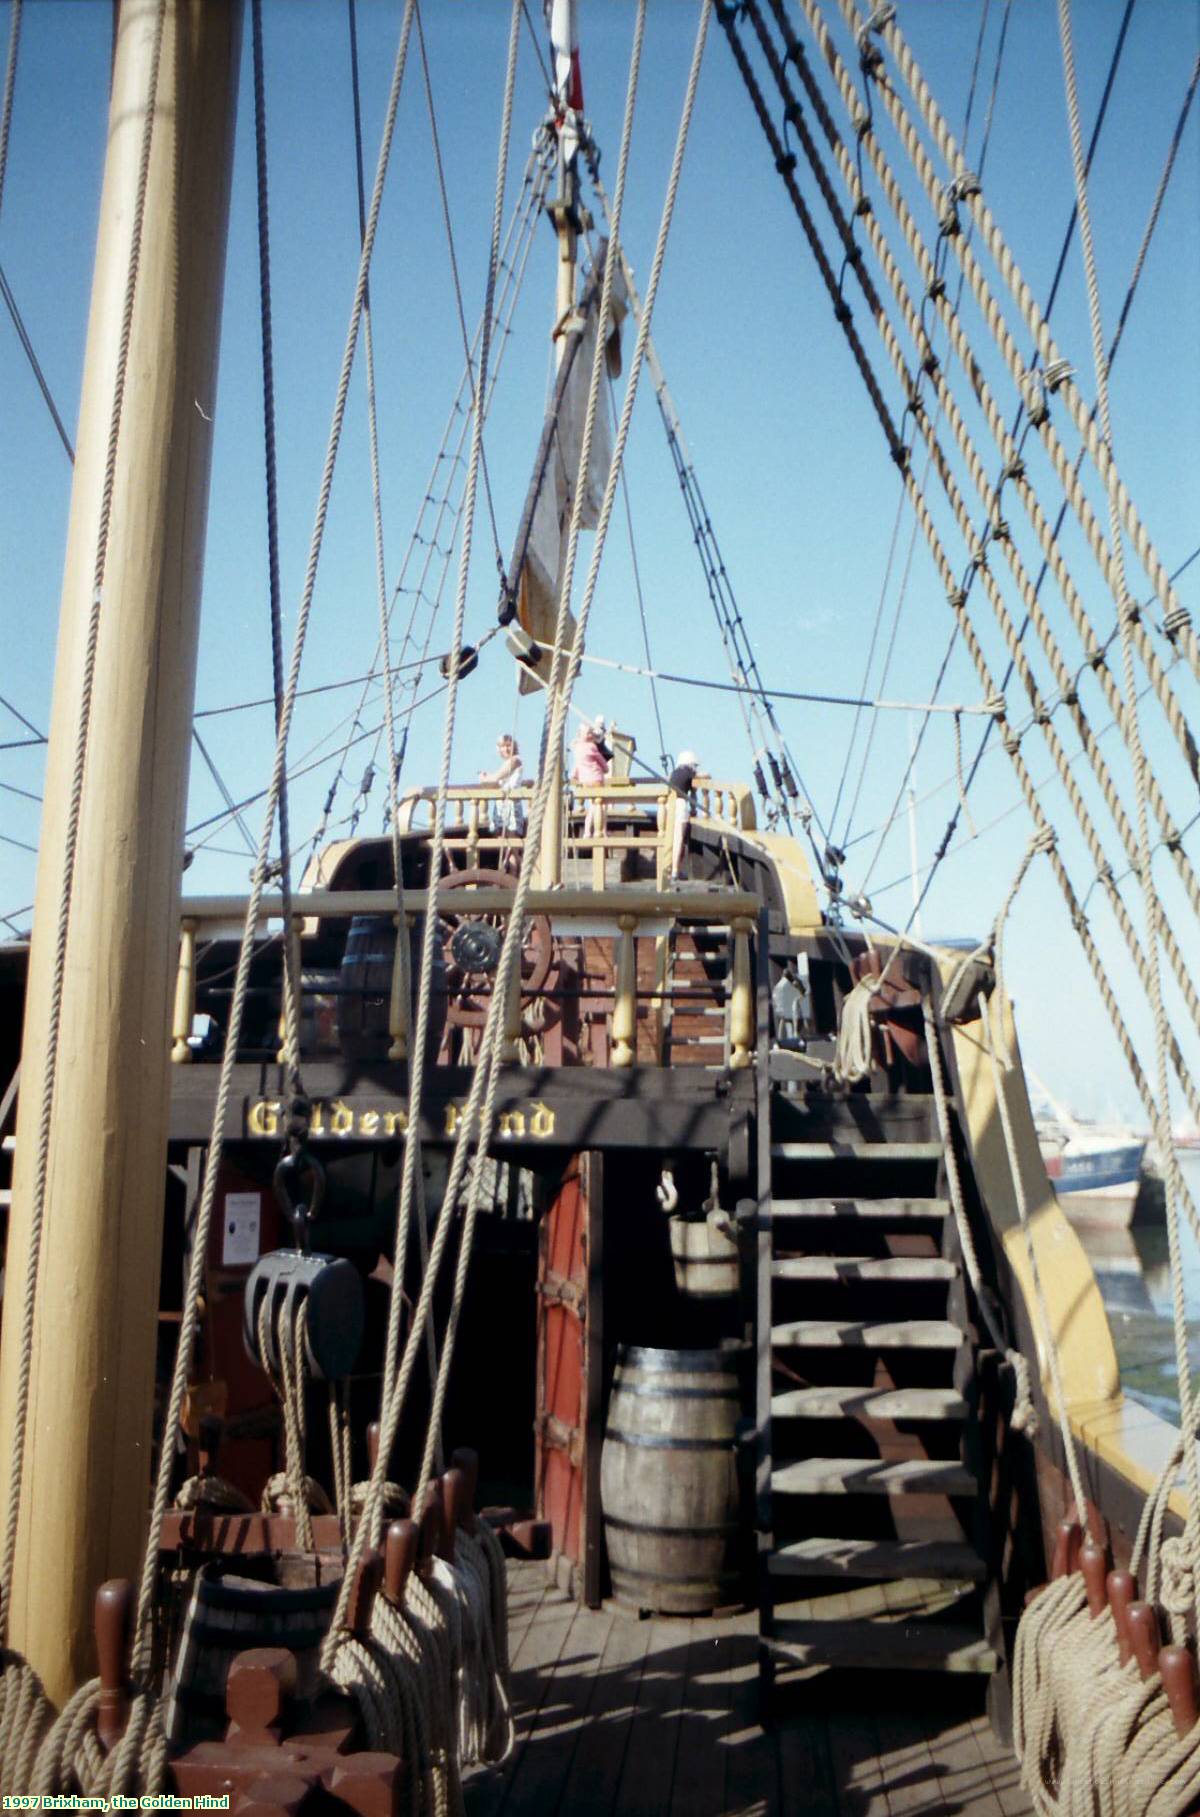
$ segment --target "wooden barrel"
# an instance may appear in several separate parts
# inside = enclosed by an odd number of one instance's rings
[[[669,1350],[623,1347],[618,1351],[601,1461],[601,1500],[614,1598],[641,1609],[686,1614],[703,1613],[739,1600],[735,1555],[738,1497],[734,1444],[740,1406],[737,1376],[727,1359],[717,1350]]]
[[[342,1053],[349,1059],[371,1060],[385,1058],[391,1041],[388,1029],[396,931],[391,915],[359,915],[351,918],[339,975],[337,1002],[337,1030]],[[433,992],[426,1053],[427,1064],[435,1062],[444,1022],[444,958],[438,945],[434,955]],[[420,966],[420,944],[416,927],[410,933],[410,974],[415,992]]]
[[[298,1669],[297,1699],[313,1700],[320,1688],[319,1653],[333,1615],[342,1569],[340,1558],[296,1554],[264,1560],[210,1561],[197,1571],[186,1608],[171,1675],[166,1727],[171,1746],[184,1746],[225,1736],[225,1689],[230,1665],[238,1653],[260,1647],[285,1647],[295,1655]],[[261,1561],[262,1577],[247,1575]]]
[[[348,1058],[379,1058],[385,1056],[389,1042],[388,1025],[392,973],[395,953],[396,930],[390,916],[362,915],[351,918],[339,976],[338,1031],[342,1050]]]

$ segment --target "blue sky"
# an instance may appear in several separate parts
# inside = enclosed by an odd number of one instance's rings
[[[904,509],[888,574],[900,484],[720,30],[713,26],[654,331],[731,577],[768,686],[841,694],[877,691],[881,664],[865,665],[882,592],[881,649],[889,637],[913,521]],[[294,622],[355,272],[357,228],[346,7],[337,0],[268,0],[264,8],[285,611]],[[107,0],[27,0],[0,237],[0,260],[69,431],[74,431],[105,130],[111,13]],[[463,364],[416,45],[405,84],[373,279],[388,568],[398,574]],[[208,709],[270,694],[249,32],[245,34],[197,701]],[[1200,127],[1193,113],[1112,381],[1116,458],[1169,569],[1200,545],[1197,432],[1200,427]],[[70,468],[7,316],[0,316],[0,694],[45,728]],[[997,86],[984,189],[1036,297],[1046,298],[1073,197],[1055,9],[1050,0],[1014,0]],[[1111,335],[1200,38],[1200,8],[1190,0],[1137,0],[1092,179],[1103,318]],[[1044,858],[1038,860],[1012,917],[1008,961],[1028,1057],[1059,1094],[1086,1111],[1133,1104],[1125,1073]],[[424,23],[466,312],[473,328],[483,296],[508,6],[427,0]],[[848,761],[853,715],[843,708],[781,704],[779,714],[816,809],[848,851],[846,877],[889,920],[908,913],[908,829],[902,816],[878,848],[918,720],[881,713],[859,787],[866,721]],[[652,396],[643,385],[627,460],[634,537],[656,666],[723,679],[722,655]],[[361,358],[318,580],[304,684],[338,682],[370,667],[377,615]],[[553,239],[537,227],[487,433],[487,453],[501,549],[508,554],[542,417],[553,306]],[[681,0],[651,5],[626,208],[625,243],[640,275],[649,266],[693,37],[696,12]],[[924,910],[925,932],[983,933],[1008,887],[1029,832],[1007,758],[993,748],[970,794],[979,836],[945,859]],[[977,46],[980,71],[967,152],[976,164],[1006,9],[1002,0],[902,0],[901,23],[954,131],[960,135]],[[884,692],[891,699],[927,700],[951,630],[950,612],[922,543],[917,543]],[[625,92],[633,7],[582,0],[584,100],[612,182]],[[511,667],[497,640],[463,693],[454,771],[471,779],[505,727],[536,748],[537,705],[516,703]],[[731,697],[663,685],[659,693],[669,748],[693,747],[715,774],[748,775],[750,753]],[[626,523],[617,508],[592,621],[596,655],[643,661]],[[401,11],[398,0],[358,0],[367,177],[372,173]],[[235,797],[252,794],[267,778],[269,710],[203,718],[200,731]],[[916,764],[918,845],[926,863],[957,800],[952,719],[933,719]],[[1089,131],[1124,8],[1114,0],[1075,5],[1082,110]],[[0,749],[0,832],[35,846],[39,792],[43,751]],[[652,759],[658,743],[647,685],[586,669],[579,702],[628,726]],[[360,695],[352,688],[311,697],[296,722],[294,758],[338,751]],[[1089,401],[1095,389],[1077,243],[1052,320]],[[235,827],[211,831],[188,876],[191,889],[242,888],[249,862]],[[509,192],[513,198],[545,97],[530,34],[522,39]],[[1156,705],[1145,702],[1146,741],[1179,824],[1196,812],[1195,793]],[[468,607],[469,637],[493,622],[496,591],[491,527],[480,511]],[[1063,544],[1102,637],[1114,624],[1112,600],[1077,531]],[[438,701],[415,714],[404,779],[433,778],[442,731]],[[295,785],[292,814],[297,847],[317,827],[336,761]],[[19,844],[0,844],[0,911],[30,902],[33,859]],[[1127,955],[1099,910],[1095,925],[1139,1040],[1147,1033]],[[960,646],[950,653],[940,699],[978,705],[979,683]],[[330,825],[342,830],[374,741],[349,751]],[[1016,398],[973,313],[963,313],[1006,419]],[[194,754],[189,820],[202,822],[222,807],[215,785]],[[1185,951],[1194,950],[1188,912],[1162,853],[1155,869]],[[897,384],[862,305],[855,318],[897,416]],[[980,589],[971,600],[992,668],[1002,673],[1004,649]],[[1048,582],[1042,597],[1073,666],[1079,647],[1061,599]],[[1094,872],[1076,832],[1064,830],[1062,850],[1082,893]],[[1035,781],[1053,769],[1036,730],[1023,741]],[[1037,550],[1010,498],[1014,537],[1036,576]],[[378,831],[385,793],[380,771],[360,825]],[[932,216],[910,170],[897,167],[923,229]],[[1132,813],[1130,777],[1112,733],[1103,740]],[[1182,601],[1200,606],[1200,561],[1179,580]],[[1052,820],[1069,825],[1057,785],[1042,796]],[[1178,666],[1171,677],[1192,714],[1196,685]],[[991,440],[968,409],[989,473],[997,467]],[[1097,730],[1109,717],[1094,688],[1084,701]],[[833,0],[823,3],[844,54],[849,43]],[[444,648],[454,573],[432,649]],[[0,742],[26,736],[0,708]],[[1100,822],[1117,870],[1125,867],[1111,824]],[[996,563],[1010,609],[1021,614],[1006,568]],[[961,541],[946,533],[952,565],[966,565]],[[377,691],[363,709],[365,727],[380,720]],[[1062,494],[1041,488],[1051,518]],[[969,755],[978,721],[962,720]],[[1150,594],[1131,556],[1131,585]],[[1059,711],[1068,751],[1079,742]]]

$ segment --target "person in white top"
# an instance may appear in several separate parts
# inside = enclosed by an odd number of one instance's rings
[[[524,816],[521,803],[512,799],[513,794],[523,786],[523,766],[516,739],[511,733],[500,734],[497,740],[498,767],[492,772],[479,771],[479,781],[498,787],[507,800],[497,806],[494,817],[498,830],[505,831],[514,828],[522,832]]]

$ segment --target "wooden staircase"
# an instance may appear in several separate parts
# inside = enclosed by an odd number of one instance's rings
[[[986,1491],[976,1438],[977,1348],[931,1102],[920,1098],[796,1100],[768,1086],[767,1130],[760,1135],[759,1165],[770,1181],[756,1208],[755,1285],[758,1334],[756,1505],[759,1553],[760,1676],[768,1695],[779,1667],[991,1673],[1000,1665],[998,1605],[988,1580]]]

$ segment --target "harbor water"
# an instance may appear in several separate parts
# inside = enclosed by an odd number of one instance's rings
[[[1161,1213],[1150,1223],[1136,1223],[1132,1229],[1112,1231],[1076,1227],[1100,1286],[1116,1346],[1123,1385],[1128,1394],[1175,1424],[1179,1424],[1178,1379],[1173,1330],[1172,1292],[1165,1219]],[[1183,1280],[1193,1381],[1200,1366],[1200,1244],[1186,1217],[1181,1219]],[[1180,1168],[1195,1200],[1200,1204],[1200,1151],[1190,1150],[1179,1153]]]

